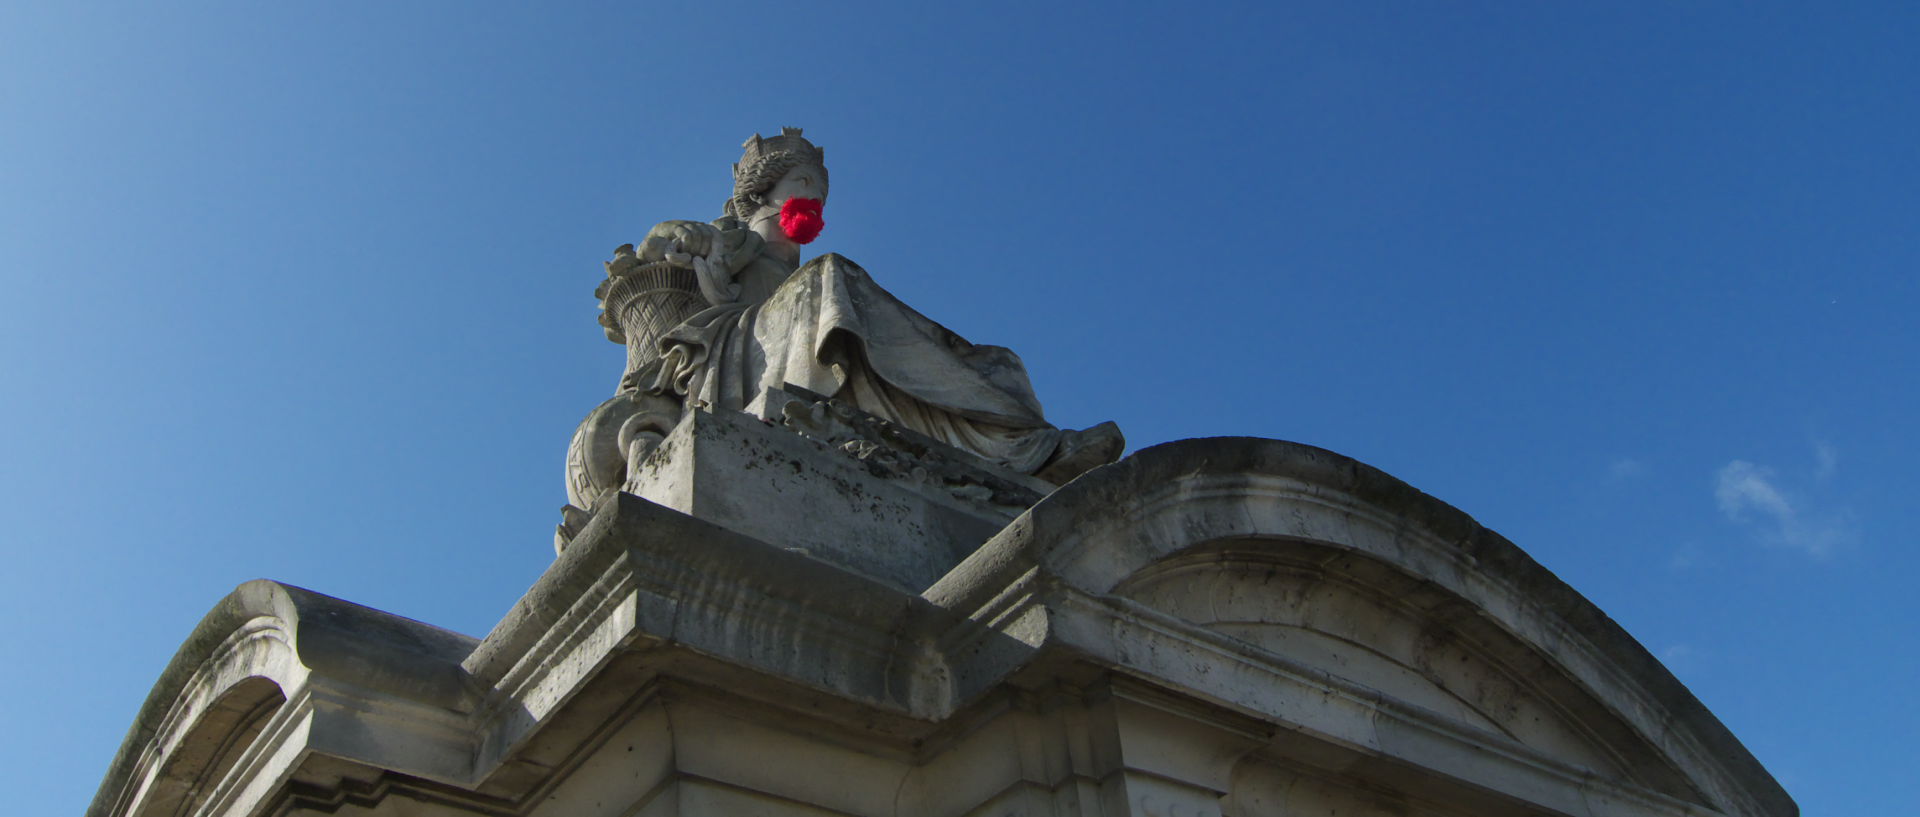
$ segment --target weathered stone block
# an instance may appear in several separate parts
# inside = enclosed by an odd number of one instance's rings
[[[889,473],[870,457],[871,449],[842,450],[766,420],[741,413],[690,411],[628,481],[628,492],[743,534],[798,551],[913,593],[932,585],[1022,510],[967,498],[967,485],[954,485],[935,473],[918,476]]]

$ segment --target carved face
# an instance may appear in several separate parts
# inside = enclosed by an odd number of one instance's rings
[[[800,198],[824,200],[826,196],[823,181],[823,172],[816,166],[800,165],[787,172],[763,197],[763,211],[770,208],[776,214],[789,198]]]
[[[770,242],[798,244],[810,243],[824,225],[821,213],[825,194],[824,173],[818,166],[802,165],[790,170],[765,193],[752,221],[752,228]]]

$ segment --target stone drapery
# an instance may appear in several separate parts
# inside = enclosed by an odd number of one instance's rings
[[[762,302],[718,305],[697,313],[661,338],[662,362],[651,383],[653,390],[681,395],[709,409],[761,413],[766,393],[788,383],[851,402],[860,410],[898,423],[1020,473],[1033,473],[1056,451],[1063,432],[1047,423],[1021,360],[1005,347],[972,344],[912,309],[879,286],[862,268],[838,254],[827,254],[800,267]]]

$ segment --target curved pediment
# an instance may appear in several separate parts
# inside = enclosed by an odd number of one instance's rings
[[[1452,722],[1501,735],[1562,761],[1687,800],[1701,799],[1683,777],[1607,715],[1599,715],[1597,701],[1550,671],[1542,673],[1536,651],[1478,617],[1439,588],[1353,552],[1296,540],[1241,539],[1215,543],[1148,566],[1115,589],[1117,594],[1422,709]]]
[[[319,679],[336,680],[449,710],[469,708],[475,698],[458,663],[472,648],[472,639],[376,610],[276,582],[257,580],[240,585],[203,617],[151,690],[89,809],[88,815],[167,816],[199,812],[232,772],[261,753],[255,744],[270,742],[274,733],[292,731],[294,721],[308,716],[312,683]]]
[[[1121,599],[1248,645],[1288,672],[1324,675],[1351,700],[1377,696],[1383,707],[1458,734],[1477,734],[1572,776],[1592,775],[1663,796],[1738,814],[1792,815],[1792,801],[1730,733],[1644,648],[1595,607],[1512,544],[1456,509],[1358,461],[1309,446],[1255,438],[1212,438],[1163,444],[1089,473],[1039,503],[927,595],[958,609],[985,609],[991,602],[968,589],[1005,587],[1027,572],[1094,598]]]

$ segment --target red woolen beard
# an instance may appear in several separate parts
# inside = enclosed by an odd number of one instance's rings
[[[779,221],[780,227],[787,238],[798,244],[807,244],[814,240],[824,228],[824,220],[822,215],[823,201],[818,199],[790,198],[782,206]]]

